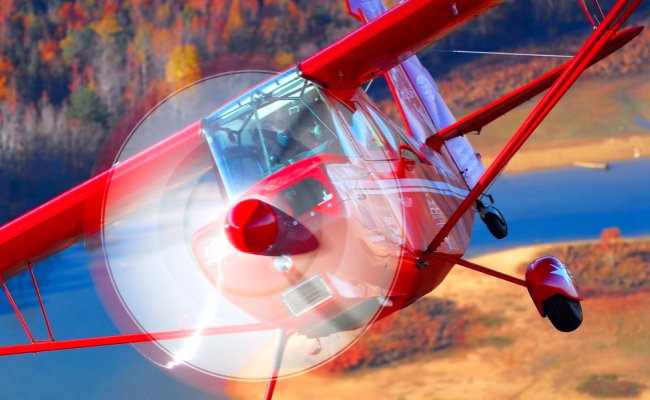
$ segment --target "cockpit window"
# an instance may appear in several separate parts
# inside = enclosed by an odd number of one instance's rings
[[[345,105],[338,103],[337,107],[362,154],[365,159],[374,161],[387,160],[393,160],[397,158],[396,147],[393,147],[391,142],[387,141],[375,124],[360,104],[354,103],[355,109],[351,110]]]
[[[310,82],[299,77],[293,69],[274,78],[252,91],[247,93],[206,118],[202,122],[202,132],[207,141],[227,190],[230,196],[235,196],[255,183],[285,166],[317,154],[346,154],[332,119],[330,107],[318,88]]]
[[[381,130],[386,133],[386,137],[393,149],[398,150],[401,144],[406,144],[415,149],[420,147],[416,140],[404,132],[392,122],[369,105],[367,108],[368,112],[373,120]]]

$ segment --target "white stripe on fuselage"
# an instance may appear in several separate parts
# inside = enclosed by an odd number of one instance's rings
[[[461,200],[465,198],[469,192],[467,189],[458,188],[446,182],[440,182],[423,179],[407,178],[401,179],[389,179],[377,181],[357,181],[356,190],[365,191],[378,191],[384,194],[389,194],[409,192],[426,192],[453,196]]]

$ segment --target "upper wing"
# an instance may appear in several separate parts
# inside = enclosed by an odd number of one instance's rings
[[[162,142],[138,154],[122,164],[77,186],[48,202],[30,211],[0,228],[0,277],[6,278],[99,230],[102,219],[102,207],[107,183],[110,179],[114,188],[120,181],[132,183],[123,185],[125,191],[122,201],[126,207],[148,182],[173,165],[177,165],[191,151],[197,152],[198,156],[184,161],[190,169],[208,168],[210,164],[207,150],[201,153],[198,124],[193,124]],[[431,44],[457,28],[494,7],[505,0],[459,0],[452,2],[445,0],[408,0],[300,63],[300,71],[307,77],[332,89],[354,89],[369,79],[387,71],[419,50]]]
[[[505,0],[410,0],[404,2],[329,46],[311,56],[299,64],[299,69],[305,77],[331,89],[354,89],[367,81],[383,74],[422,49],[434,43],[458,28],[492,9]]]

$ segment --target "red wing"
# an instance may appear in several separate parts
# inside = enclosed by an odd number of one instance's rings
[[[505,0],[411,0],[404,2],[300,63],[299,68],[306,78],[332,89],[354,89],[367,81],[383,74],[411,55],[434,43],[458,28],[503,2]]]
[[[102,210],[106,188],[110,180],[112,188],[123,189],[124,195],[120,200],[122,204],[112,206],[126,209],[133,206],[147,188],[157,183],[157,178],[166,179],[165,171],[183,165],[189,176],[195,176],[210,167],[209,153],[200,140],[198,123],[195,123],[157,144],[139,153],[122,163],[61,194],[53,199],[0,227],[0,277],[6,279],[24,270],[28,265],[33,265],[55,253],[84,238],[99,231],[102,218]]]
[[[132,183],[124,185],[125,194],[122,200],[125,207],[139,196],[137,188],[148,185],[148,181],[181,162],[187,163],[187,168],[199,172],[210,166],[207,150],[201,146],[197,123],[189,126],[185,129],[106,172],[100,174],[21,216],[0,228],[0,277],[8,278],[19,272],[99,230],[106,185],[110,179],[113,186],[120,186],[119,181]],[[459,0],[451,3],[445,0],[409,0],[310,57],[299,65],[303,74],[334,89],[355,88],[367,80],[384,73],[405,58],[438,40],[455,29],[493,8],[504,0]]]

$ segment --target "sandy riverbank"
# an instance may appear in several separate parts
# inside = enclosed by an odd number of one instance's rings
[[[575,161],[588,162],[611,162],[640,157],[650,157],[650,136],[632,136],[621,138],[610,138],[602,140],[597,140],[550,145],[528,150],[524,148],[516,155],[507,167],[506,172],[516,173],[534,170],[564,167],[573,165]],[[487,166],[492,162],[497,153],[497,150],[485,152],[483,156],[483,162]]]
[[[525,289],[458,266],[431,296],[454,300],[461,308],[472,310],[490,318],[493,323],[477,335],[486,338],[483,344],[446,350],[386,366],[333,376],[323,375],[316,371],[298,377],[280,381],[275,399],[344,399],[356,400],[360,398],[413,400],[420,399],[545,399],[554,398],[587,400],[595,398],[578,387],[600,380],[605,380],[606,390],[613,390],[612,395],[597,398],[617,398],[630,387],[634,389],[631,398],[650,399],[650,325],[650,294],[641,292],[625,295],[595,297],[584,301],[585,322],[578,331],[568,334],[559,333],[537,313]],[[524,266],[558,243],[512,249],[478,257],[472,261],[521,277]],[[264,390],[264,385],[236,384],[231,385],[229,395],[236,399],[257,398]]]

